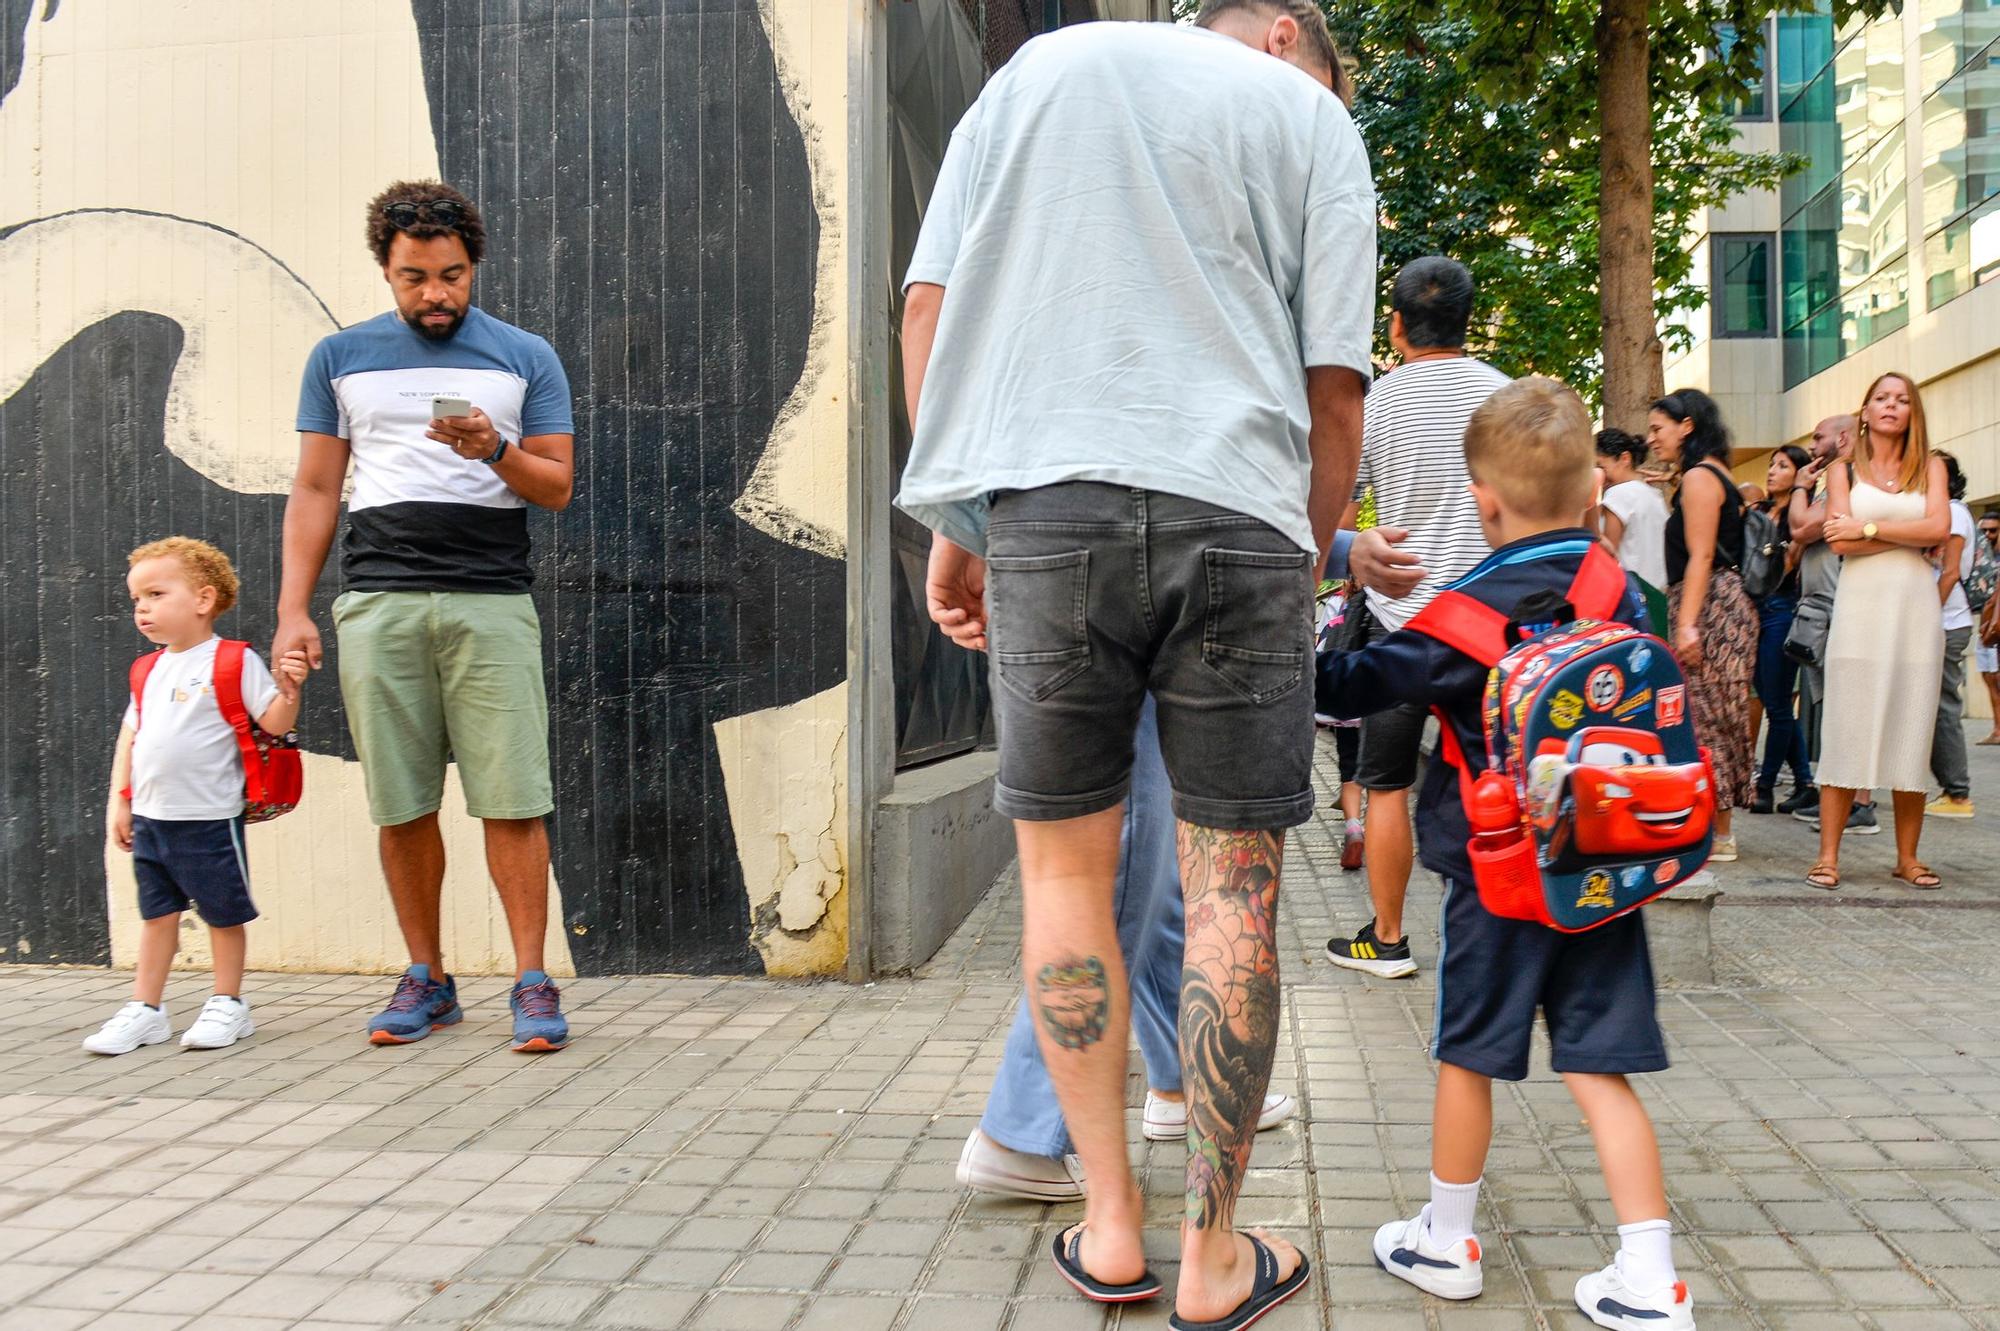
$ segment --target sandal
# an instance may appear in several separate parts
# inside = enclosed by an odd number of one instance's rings
[[[1099,1303],[1129,1303],[1156,1297],[1163,1290],[1162,1281],[1149,1269],[1145,1270],[1139,1280],[1128,1284],[1116,1285],[1098,1281],[1083,1268],[1080,1256],[1080,1244],[1085,1225],[1080,1222],[1071,1229],[1056,1236],[1053,1246],[1053,1257],[1060,1274],[1074,1287],[1088,1298]]]
[[[1836,890],[1840,885],[1841,879],[1837,866],[1820,861],[1811,867],[1804,878],[1808,885],[1824,890]]]
[[[1309,1279],[1310,1262],[1301,1250],[1299,1267],[1281,1283],[1278,1277],[1279,1264],[1276,1256],[1268,1245],[1253,1235],[1244,1233],[1254,1250],[1256,1268],[1251,1294],[1235,1311],[1220,1319],[1208,1321],[1185,1320],[1176,1312],[1167,1319],[1171,1331],[1242,1331],[1306,1286]]]
[[[1975,744],[1979,746],[2000,745],[2000,733],[1995,733],[1976,741]]]
[[[1936,890],[1942,887],[1941,877],[1927,865],[1913,861],[1909,865],[1892,872],[1891,877],[1914,889],[1923,890]]]

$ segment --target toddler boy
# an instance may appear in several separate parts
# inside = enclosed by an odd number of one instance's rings
[[[1383,1225],[1373,1240],[1376,1259],[1387,1272],[1442,1298],[1469,1299],[1482,1292],[1481,1249],[1473,1229],[1478,1193],[1492,1132],[1491,1082],[1525,1079],[1536,1009],[1546,1017],[1554,1063],[1588,1122],[1619,1222],[1620,1248],[1612,1265],[1577,1282],[1576,1302],[1596,1325],[1618,1331],[1693,1331],[1692,1302],[1674,1270],[1661,1160],[1650,1119],[1625,1075],[1666,1068],[1643,918],[1637,911],[1579,935],[1493,915],[1479,902],[1466,849],[1469,832],[1455,773],[1441,760],[1430,762],[1415,814],[1422,862],[1444,879],[1435,1046],[1440,1066],[1434,1113],[1431,1200],[1415,1218]],[[1592,500],[1594,448],[1589,419],[1576,394],[1552,379],[1534,376],[1500,389],[1472,415],[1465,437],[1466,464],[1484,533],[1494,552],[1454,587],[1512,617],[1567,591],[1594,539],[1578,522]],[[1407,702],[1440,708],[1475,775],[1486,768],[1482,702],[1488,671],[1471,658],[1407,628],[1334,663],[1329,681],[1335,716],[1360,716]],[[1644,603],[1628,578],[1624,622],[1645,627]]]
[[[258,916],[249,894],[243,835],[245,772],[237,735],[221,710],[213,684],[219,644],[213,621],[236,603],[239,582],[227,555],[207,542],[173,536],[142,546],[130,554],[128,581],[138,631],[164,649],[146,679],[143,697],[126,708],[114,762],[110,819],[113,842],[133,855],[142,923],[132,998],[82,1045],[89,1052],[114,1055],[166,1041],[172,1034],[162,995],[177,944],[180,915],[192,902],[210,929],[216,989],[180,1042],[184,1048],[221,1049],[254,1032],[250,1009],[241,997],[247,923]],[[307,664],[304,652],[288,652],[278,664],[279,683],[254,652],[245,650],[240,689],[247,712],[268,735],[284,735],[296,722]]]

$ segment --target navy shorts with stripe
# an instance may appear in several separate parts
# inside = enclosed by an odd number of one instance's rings
[[[211,928],[227,928],[245,924],[259,917],[249,893],[242,818],[206,821],[153,819],[133,817],[133,853],[141,919],[149,920],[185,911],[191,903]]]
[[[1434,1052],[1437,1060],[1500,1080],[1519,1081],[1527,1076],[1535,1014],[1540,1007],[1549,1029],[1554,1070],[1559,1073],[1626,1074],[1661,1071],[1669,1065],[1655,1009],[1655,987],[1642,912],[1636,911],[1585,933],[1566,934],[1533,922],[1500,918],[1486,910],[1473,886],[1446,881],[1441,917]]]

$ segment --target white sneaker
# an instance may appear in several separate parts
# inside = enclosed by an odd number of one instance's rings
[[[1187,1129],[1187,1114],[1185,1101],[1171,1101],[1160,1097],[1148,1089],[1142,1116],[1142,1133],[1148,1141],[1174,1141],[1184,1139]],[[1261,1132],[1280,1125],[1294,1116],[1297,1110],[1297,1099],[1287,1094],[1272,1092],[1265,1097],[1256,1128]]]
[[[135,1000],[126,1003],[96,1032],[86,1037],[81,1044],[85,1051],[103,1055],[119,1055],[131,1052],[143,1046],[163,1043],[171,1038],[171,1027],[163,1006],[157,1009]]]
[[[980,1192],[1035,1201],[1059,1203],[1080,1200],[1084,1194],[1084,1177],[1080,1161],[1073,1153],[1058,1159],[1015,1151],[996,1142],[976,1128],[968,1136],[955,1172],[960,1184]]]
[[[1713,839],[1710,862],[1715,863],[1733,863],[1739,859],[1738,841],[1733,835],[1725,838],[1720,837]]]
[[[1480,1246],[1476,1238],[1468,1238],[1443,1247],[1432,1242],[1428,1224],[1431,1207],[1427,1204],[1415,1219],[1392,1222],[1379,1228],[1372,1243],[1376,1263],[1391,1274],[1435,1296],[1453,1300],[1466,1300],[1479,1296],[1483,1289]]]
[[[1665,1289],[1649,1295],[1640,1293],[1627,1284],[1616,1261],[1601,1271],[1581,1277],[1575,1288],[1575,1302],[1596,1326],[1616,1331],[1696,1331],[1691,1301],[1686,1282],[1678,1281]]]
[[[197,1019],[180,1040],[181,1047],[191,1049],[221,1049],[232,1045],[239,1039],[254,1034],[255,1028],[248,1005],[239,999],[213,994],[206,1002]]]

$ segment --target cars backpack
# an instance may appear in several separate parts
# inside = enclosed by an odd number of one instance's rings
[[[302,796],[303,770],[295,733],[279,737],[268,735],[250,719],[242,697],[243,662],[248,643],[221,639],[217,645],[212,681],[216,703],[235,734],[242,754],[245,777],[245,823],[257,823],[276,818],[296,808]],[[137,723],[143,725],[143,697],[147,680],[163,654],[163,649],[138,658],[130,667],[129,683]]]
[[[1482,707],[1487,769],[1474,778],[1440,708],[1442,757],[1455,768],[1471,832],[1468,853],[1481,903],[1496,916],[1535,921],[1565,933],[1589,930],[1636,909],[1699,871],[1711,854],[1715,780],[1708,752],[1697,741],[1681,669],[1663,640],[1613,619],[1627,590],[1625,572],[1602,546],[1592,545],[1565,598],[1544,593],[1523,604],[1512,618],[1464,593],[1445,591],[1405,626],[1470,656],[1490,670]]]

